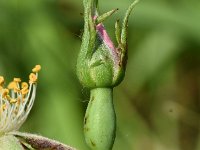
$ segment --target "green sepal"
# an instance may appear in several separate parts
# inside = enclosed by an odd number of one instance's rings
[[[117,20],[115,24],[115,34],[118,45],[121,44],[121,32],[119,22],[119,20]]]
[[[96,24],[97,24],[101,23],[108,18],[119,9],[117,8],[118,9],[114,9],[101,15],[102,16],[98,16],[96,19]]]
[[[122,44],[125,46],[127,45],[127,35],[128,23],[129,17],[133,9],[139,1],[140,0],[135,0],[129,7],[127,11],[126,12],[123,22],[122,26],[121,37]]]

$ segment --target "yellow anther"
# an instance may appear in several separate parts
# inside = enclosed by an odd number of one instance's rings
[[[26,82],[22,82],[21,87],[22,87],[21,92],[23,96],[23,99],[28,92],[29,92],[28,85]]]
[[[36,83],[37,79],[37,76],[33,73],[32,72],[29,76],[29,83]]]
[[[17,99],[17,103],[15,104],[20,105],[21,98],[20,100],[19,96]]]
[[[20,92],[20,89],[17,87],[15,87],[14,90],[15,93]]]
[[[3,111],[7,109],[7,105],[6,104],[2,104],[4,105],[0,106],[0,114],[4,112]]]
[[[28,83],[24,82],[22,82],[21,87],[23,89],[28,89]]]
[[[2,88],[4,87],[0,86],[0,92],[4,89]]]
[[[8,88],[9,89],[13,89],[17,88],[17,83],[13,81],[9,83]]]
[[[18,82],[16,83],[21,82],[21,79],[19,78],[14,78],[14,82]]]
[[[4,98],[9,94],[9,90],[7,89],[3,89],[2,94],[3,99]]]
[[[4,77],[2,76],[0,76],[0,85],[1,87],[4,83]]]
[[[5,111],[3,110],[7,109],[7,105],[5,104],[3,104],[0,109],[1,111]]]
[[[6,98],[9,102],[11,99],[10,95],[6,95]]]
[[[18,83],[14,81],[13,81],[9,83],[8,88],[8,89],[13,90],[14,90],[15,93],[20,91],[19,86],[18,88]]]
[[[41,66],[40,65],[36,65],[32,70],[35,74],[36,73],[40,71],[41,70]]]
[[[12,98],[10,101],[10,103],[16,103],[17,101],[17,100]]]
[[[23,88],[21,91],[22,95],[26,95],[29,91],[29,89],[27,88]]]

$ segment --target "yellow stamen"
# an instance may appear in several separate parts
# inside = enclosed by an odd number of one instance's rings
[[[13,89],[17,88],[17,83],[13,81],[9,83],[8,88],[9,89]]]
[[[23,81],[21,85],[22,89],[28,89],[28,83],[24,82]]]
[[[14,78],[12,82],[5,86],[4,83],[5,85],[4,77],[0,75],[0,136],[6,133],[17,130],[22,124],[26,119],[33,105],[35,99],[36,91],[37,86],[36,83],[38,79],[38,72],[41,68],[41,66],[40,65],[36,65],[34,69],[33,67],[33,71],[29,76],[29,83],[27,82],[22,82],[20,78]]]
[[[0,88],[0,93],[2,91],[3,87],[1,85]]]
[[[7,109],[7,105],[5,104],[3,104],[0,109],[0,113],[1,112]]]
[[[8,86],[8,89],[13,90],[14,90],[15,93],[20,91],[19,86],[18,88],[18,83],[19,79],[18,81],[16,80],[11,82],[10,82]]]
[[[20,92],[20,90],[17,86],[15,89],[14,87],[14,91],[15,93]]]
[[[29,91],[29,89],[27,88],[23,88],[21,91],[22,95],[26,95]]]
[[[7,109],[7,105],[5,104],[3,104],[0,108],[0,114],[4,112],[3,111]]]
[[[1,87],[4,83],[4,77],[2,76],[0,76],[0,85]]]
[[[35,74],[36,73],[40,71],[41,70],[41,66],[40,65],[36,65],[32,70]]]
[[[29,76],[29,83],[36,83],[37,79],[37,76],[33,73],[32,72]]]
[[[17,99],[17,103],[15,104],[20,105],[20,101],[21,101],[19,97]]]
[[[0,115],[6,108],[6,104],[3,104],[0,108]]]
[[[10,95],[6,95],[6,98],[9,102],[11,99]]]
[[[11,98],[10,103],[16,103],[18,101],[16,99],[12,99]]]
[[[14,82],[18,82],[17,83],[21,82],[21,79],[19,78],[14,78]]]
[[[3,89],[2,96],[4,98],[9,94],[9,90],[7,89]]]

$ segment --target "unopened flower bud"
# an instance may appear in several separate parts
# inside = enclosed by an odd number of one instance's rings
[[[122,24],[122,28],[120,30],[119,21],[117,21],[115,27],[115,32],[118,46],[114,45],[102,23],[106,19],[112,15],[117,9],[112,10],[99,16],[99,12],[97,4],[98,4],[97,0],[84,0],[84,6],[85,10],[84,17],[84,30],[81,49],[78,57],[77,64],[77,74],[80,81],[84,87],[92,88],[105,87],[113,87],[119,84],[123,80],[125,72],[126,67],[127,55],[127,34],[128,20],[130,13],[135,5],[137,1],[133,2],[128,9]]]

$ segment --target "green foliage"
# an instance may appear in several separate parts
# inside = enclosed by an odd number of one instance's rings
[[[128,37],[129,56],[127,70],[125,80],[119,87],[115,89],[114,95],[118,125],[115,145],[113,150],[119,150],[123,149],[132,150],[136,149],[141,150],[166,150],[170,149],[175,150],[196,150],[200,149],[199,129],[199,90],[200,42],[200,23],[199,18],[200,2],[197,0],[186,1],[188,0],[141,0],[129,22]],[[79,51],[81,42],[80,38],[83,27],[83,17],[79,14],[83,12],[82,1],[78,0],[41,0],[37,1],[17,0],[0,0],[0,74],[11,78],[24,75],[24,79],[29,73],[29,69],[36,64],[41,64],[42,70],[40,74],[35,104],[27,120],[23,126],[22,131],[42,134],[44,136],[55,139],[82,150],[88,150],[84,141],[82,128],[83,124],[83,117],[87,98],[87,90],[81,88],[75,74],[76,59]],[[101,12],[106,12],[114,8],[120,8],[118,15],[114,15],[112,21],[105,21],[106,28],[114,39],[114,20],[121,18],[124,14],[131,1],[129,0],[100,0]],[[86,97],[81,97],[83,93]]]

